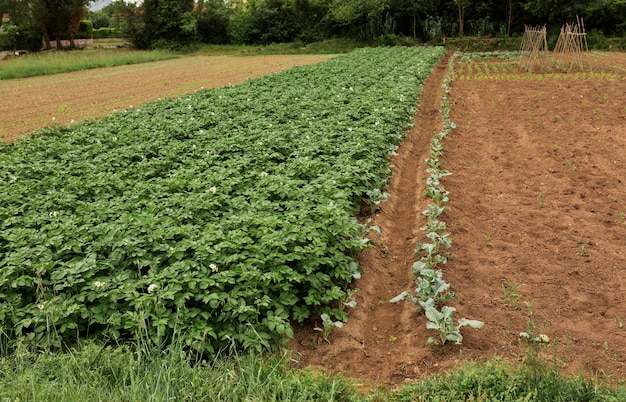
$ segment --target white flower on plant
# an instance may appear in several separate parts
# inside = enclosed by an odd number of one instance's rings
[[[39,310],[43,310],[45,306],[42,304],[40,304],[37,306]]]
[[[217,273],[219,271],[217,266],[213,263],[209,265],[209,269],[210,268],[212,272]]]
[[[98,288],[104,287],[105,283],[104,282],[96,281],[95,283],[94,281],[94,285],[97,289]]]
[[[148,293],[152,293],[157,289],[157,285],[155,284],[150,284],[147,289]]]
[[[119,139],[117,138],[119,137],[116,136],[112,137],[113,142],[114,141],[117,141]]]
[[[261,178],[269,176],[268,175],[268,173],[266,172],[261,172],[260,175]]]
[[[58,213],[57,211],[53,211],[49,212],[49,217],[57,217]]]
[[[209,191],[214,194],[216,193],[217,189],[215,186],[213,186],[209,188]]]

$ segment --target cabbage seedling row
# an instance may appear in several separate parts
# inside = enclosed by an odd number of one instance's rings
[[[0,334],[10,346],[18,342],[56,347],[91,335],[113,340],[142,338],[160,345],[174,340],[209,354],[228,347],[260,349],[277,347],[293,334],[292,322],[301,323],[316,314],[329,314],[338,319],[346,319],[344,310],[331,307],[346,297],[346,286],[360,271],[353,257],[366,246],[365,228],[354,219],[366,194],[382,188],[389,175],[388,158],[398,146],[414,114],[422,84],[445,51],[440,48],[389,48],[362,50],[312,66],[301,67],[237,85],[155,102],[120,112],[102,120],[45,129],[16,144],[0,146]]]

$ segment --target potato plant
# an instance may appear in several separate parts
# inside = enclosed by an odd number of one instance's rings
[[[276,348],[293,334],[291,323],[302,323],[314,315],[327,314],[333,322],[346,319],[347,313],[336,305],[346,298],[347,285],[360,271],[353,258],[367,245],[366,228],[354,219],[365,197],[383,188],[390,173],[388,159],[400,142],[413,117],[422,84],[445,51],[440,48],[365,49],[317,65],[301,67],[234,86],[201,91],[174,99],[166,99],[119,112],[103,120],[45,129],[13,145],[0,144],[0,338],[6,345],[59,346],[90,336],[116,341],[141,337],[160,345],[175,340],[209,355],[231,346],[246,349]]]

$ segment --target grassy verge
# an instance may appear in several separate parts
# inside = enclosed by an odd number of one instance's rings
[[[97,68],[140,63],[155,61],[179,57],[177,53],[162,51],[131,51],[126,49],[116,50],[92,50],[85,50],[35,53],[0,61],[0,80],[12,79],[54,74]]]
[[[208,361],[197,361],[196,356],[190,356],[176,345],[161,351],[147,348],[141,345],[130,345],[110,347],[89,343],[62,354],[32,353],[22,349],[0,360],[0,401],[166,401],[175,400],[227,401],[343,401],[354,400],[355,390],[348,380],[326,376],[318,372],[306,371],[297,372],[289,369],[286,356],[237,355]]]
[[[178,346],[172,346],[163,351],[148,348],[141,344],[111,347],[93,343],[87,343],[63,354],[35,353],[20,349],[0,359],[0,400],[59,401],[151,401],[174,400],[259,401],[464,401],[626,401],[626,388],[621,384],[611,384],[579,376],[563,377],[555,365],[538,359],[536,352],[527,352],[530,357],[516,367],[497,358],[487,363],[469,363],[451,372],[416,382],[405,384],[398,389],[376,388],[365,391],[353,380],[340,376],[331,376],[312,370],[294,370],[290,368],[289,354],[276,355],[238,354],[230,353],[229,357],[206,361],[188,353]]]
[[[205,45],[201,46],[195,50],[194,54],[219,55],[260,55],[283,54],[337,54],[348,53],[357,48],[366,47],[366,43],[349,39],[334,39],[320,42],[311,43],[306,45],[299,42],[294,43],[272,44],[265,46],[231,45]]]
[[[0,61],[0,80],[23,78],[105,67],[142,63],[181,57],[181,54],[168,51],[138,51],[127,49],[101,49],[96,49],[56,52],[43,52],[7,59]],[[266,46],[225,45],[202,45],[189,54],[214,56],[221,55],[264,55],[287,54],[336,54],[347,53],[364,45],[363,43],[346,39],[336,39],[305,45],[301,43],[273,44]]]

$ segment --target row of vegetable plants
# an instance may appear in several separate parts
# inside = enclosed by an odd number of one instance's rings
[[[20,343],[57,347],[88,336],[114,341],[141,337],[159,345],[175,340],[210,355],[224,348],[260,349],[277,347],[293,334],[292,325],[325,313],[338,321],[348,319],[342,303],[348,297],[347,286],[360,271],[354,257],[367,246],[366,227],[355,220],[361,204],[384,185],[390,174],[388,159],[402,139],[413,117],[422,84],[445,51],[441,48],[382,48],[361,50],[312,66],[305,66],[233,86],[202,91],[125,110],[99,121],[47,128],[15,144],[0,144],[0,342],[11,347]]]
[[[449,99],[450,85],[453,75],[456,54],[450,57],[448,64],[448,72],[443,85],[442,107],[441,111],[444,122],[443,130],[436,134],[430,142],[430,158],[425,160],[429,177],[425,178],[426,189],[424,195],[429,198],[431,202],[421,214],[428,222],[420,229],[426,232],[425,237],[429,240],[417,243],[415,252],[420,258],[412,267],[417,286],[413,294],[405,290],[390,301],[395,303],[405,299],[417,304],[417,309],[423,312],[428,320],[426,327],[438,331],[440,344],[444,344],[448,341],[462,343],[461,327],[467,326],[474,328],[483,328],[484,322],[462,318],[458,319],[455,326],[454,319],[455,308],[444,304],[448,300],[457,298],[456,294],[450,292],[450,284],[445,281],[441,267],[447,263],[448,251],[453,245],[445,221],[441,220],[441,215],[450,209],[446,204],[449,200],[450,192],[443,187],[442,179],[452,173],[443,167],[442,161],[444,140],[449,133],[456,128],[456,124],[451,120]],[[436,342],[435,337],[428,337],[427,344]]]

